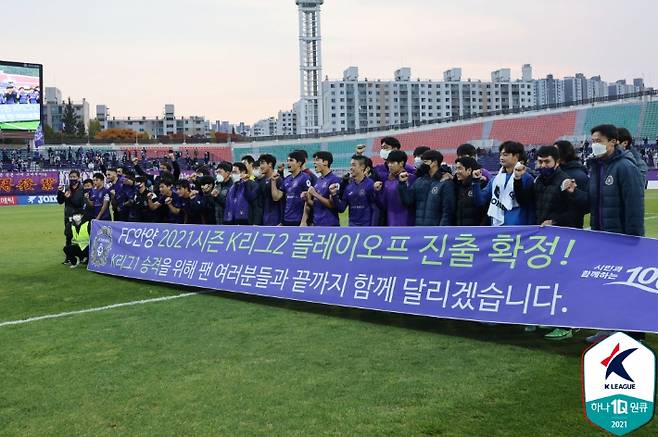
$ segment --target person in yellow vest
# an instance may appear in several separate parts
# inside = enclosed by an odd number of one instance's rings
[[[71,238],[71,244],[65,246],[63,249],[70,264],[70,268],[76,268],[81,264],[87,262],[89,254],[90,232],[91,220],[85,220],[83,214],[75,214],[71,217],[71,221],[69,229]]]

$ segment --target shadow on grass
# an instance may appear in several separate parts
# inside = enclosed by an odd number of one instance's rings
[[[562,341],[550,341],[542,338],[548,331],[539,329],[533,333],[525,333],[522,325],[512,325],[504,324],[489,326],[482,323],[385,312],[381,311],[351,308],[270,297],[184,286],[125,278],[116,278],[128,282],[149,282],[171,289],[184,292],[200,292],[210,298],[226,299],[300,312],[351,320],[357,320],[361,322],[427,332],[485,342],[509,345],[556,354],[568,356],[580,356],[587,345],[584,341],[590,330],[581,331],[573,338]]]

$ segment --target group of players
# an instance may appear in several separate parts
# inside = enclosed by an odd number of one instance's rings
[[[18,87],[17,89],[13,83],[8,83],[3,91],[0,95],[0,104],[36,104],[40,103],[41,97],[39,86],[31,87]]]
[[[510,140],[499,145],[500,171],[494,176],[477,163],[475,146],[465,143],[457,147],[454,165],[446,165],[440,151],[420,146],[409,157],[395,137],[380,139],[379,154],[384,163],[376,165],[364,153],[367,147],[359,144],[351,158],[349,171],[341,177],[332,171],[333,155],[327,151],[315,151],[312,156],[313,171],[308,168],[309,156],[305,150],[297,150],[288,154],[285,165],[279,164],[272,154],[263,154],[256,159],[247,154],[238,162],[221,162],[214,168],[201,164],[189,178],[180,178],[180,168],[171,150],[168,161],[161,162],[158,175],[151,175],[142,169],[138,158],[133,158],[131,166],[106,169],[81,182],[78,170],[70,171],[68,187],[60,187],[58,201],[65,204],[66,262],[74,267],[87,260],[90,220],[107,220],[216,225],[312,226],[340,226],[340,213],[347,211],[349,226],[479,226],[546,225],[583,228],[584,216],[590,212],[591,229],[630,235],[644,235],[644,177],[628,130],[610,125],[601,125],[592,129],[592,152],[585,166],[571,143],[563,140],[536,150],[535,169],[529,168],[523,144]],[[573,333],[568,328],[559,328],[546,335],[551,339],[569,338]]]

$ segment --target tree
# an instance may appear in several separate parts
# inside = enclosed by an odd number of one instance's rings
[[[134,142],[136,138],[143,140],[148,140],[148,134],[144,133],[138,133],[131,129],[125,129],[111,128],[109,129],[103,130],[95,135],[95,139],[104,140],[111,140],[121,142]]]
[[[78,117],[72,104],[70,98],[65,106],[63,115],[62,119],[63,127],[62,129],[64,134],[71,135],[75,135],[77,130],[78,122]]]
[[[45,123],[43,128],[44,134],[44,139],[46,143],[51,143],[56,141],[60,139],[60,138],[59,134],[55,133],[55,132],[51,126]]]
[[[77,131],[77,135],[82,138],[82,137],[86,136],[86,127],[84,123],[84,120],[79,120],[77,123],[76,127]]]
[[[95,138],[98,133],[102,130],[100,122],[97,120],[91,120],[89,124],[89,128],[88,130],[90,138]]]

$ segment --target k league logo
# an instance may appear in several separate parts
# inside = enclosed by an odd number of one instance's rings
[[[619,331],[587,350],[583,356],[583,388],[585,415],[593,424],[616,435],[626,435],[647,423],[653,418],[655,390],[655,354],[641,343]]]

